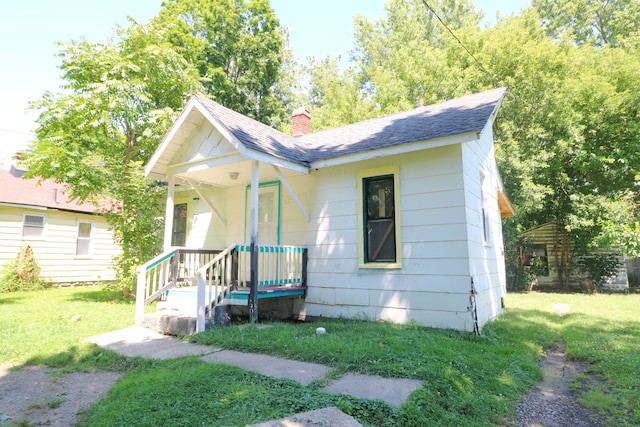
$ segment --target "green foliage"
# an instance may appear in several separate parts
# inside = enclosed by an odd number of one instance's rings
[[[32,249],[28,244],[24,244],[16,257],[5,264],[0,272],[0,293],[39,289],[43,288],[47,285],[45,281],[40,278],[40,269]]]
[[[116,265],[121,288],[132,290],[135,282],[133,265],[147,260],[157,253],[158,205],[160,200],[157,185],[143,177],[143,165],[153,152],[188,95],[200,88],[197,71],[162,38],[163,31],[133,23],[128,29],[118,29],[118,40],[109,44],[83,42],[64,44],[61,53],[66,92],[58,94],[46,93],[42,99],[34,104],[34,108],[41,110],[36,131],[37,137],[25,156],[29,167],[29,176],[48,178],[68,183],[70,196],[96,203],[106,215],[123,252]]]
[[[281,101],[274,93],[273,88],[280,78],[281,64],[281,53],[284,43],[282,34],[279,30],[279,22],[267,0],[167,0],[152,24],[167,30],[162,38],[174,46],[180,54],[197,67],[199,74],[203,77],[204,91],[214,100],[236,111],[268,124],[280,109]]]
[[[66,91],[60,94],[46,93],[33,107],[40,110],[36,140],[25,155],[29,168],[29,176],[48,178],[68,183],[71,197],[98,204],[107,218],[123,253],[115,259],[120,288],[133,291],[135,284],[135,268],[158,253],[162,213],[160,203],[165,193],[159,185],[144,178],[143,168],[190,94],[203,91],[222,104],[269,124],[283,124],[287,99],[292,97],[288,90],[275,86],[281,74],[282,52],[285,35],[279,28],[279,24],[267,0],[239,1],[217,1],[173,0],[165,3],[159,15],[146,27],[133,22],[129,28],[118,28],[115,40],[108,43],[73,42],[62,45],[61,57]],[[289,58],[287,64],[291,69],[293,60]]]
[[[622,264],[619,259],[619,255],[614,253],[594,253],[594,254],[580,258],[578,265],[581,270],[587,274],[589,279],[593,281],[596,289],[601,290],[610,278],[618,273],[618,270]]]
[[[537,1],[537,8],[524,9],[520,14],[499,20],[495,27],[480,29],[480,15],[470,2],[429,2],[437,13],[469,52],[464,48],[419,0],[396,0],[387,5],[388,16],[373,22],[362,16],[354,18],[356,45],[353,54],[354,67],[340,74],[329,60],[312,64],[310,93],[313,107],[319,108],[323,126],[355,122],[351,115],[355,104],[361,105],[360,117],[366,118],[415,107],[421,98],[427,104],[497,86],[510,87],[495,124],[496,155],[506,188],[517,212],[513,225],[519,232],[547,223],[555,223],[572,243],[574,253],[563,255],[559,271],[570,272],[572,259],[598,248],[615,246],[630,254],[636,254],[640,245],[637,181],[640,176],[640,124],[638,120],[640,95],[634,88],[640,85],[639,36],[634,28],[639,4],[625,0],[605,2],[597,0]],[[563,29],[575,26],[575,34]],[[520,245],[516,241],[507,243],[512,247]]]
[[[598,46],[617,46],[623,44],[628,36],[633,35],[637,30],[637,23],[640,19],[640,4],[634,0],[536,0],[532,3],[544,20],[546,29],[550,36],[559,38],[565,36],[569,37],[577,43],[582,44],[588,43]]]
[[[523,252],[527,252],[527,246],[531,243],[531,239],[525,236],[514,226],[513,221],[509,221],[504,224],[503,229],[506,274],[508,291],[530,291],[538,276],[545,273],[545,266],[540,265],[528,266],[524,265],[523,258]]]

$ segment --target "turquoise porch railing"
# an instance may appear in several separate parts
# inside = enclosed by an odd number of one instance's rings
[[[250,245],[234,245],[219,253],[212,261],[197,271],[198,283],[197,299],[198,303],[196,331],[200,332],[205,330],[206,315],[212,317],[215,307],[221,304],[236,291],[245,290],[251,286],[250,279]],[[272,291],[276,290],[280,291],[292,288],[306,287],[307,263],[307,253],[306,248],[292,246],[258,245],[258,290]]]
[[[138,274],[136,296],[136,305],[135,318],[136,324],[140,324],[144,313],[144,307],[162,296],[167,289],[195,282],[197,270],[221,252],[218,250],[173,248],[155,257],[138,268]]]

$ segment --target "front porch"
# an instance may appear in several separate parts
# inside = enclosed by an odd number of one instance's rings
[[[234,305],[248,306],[251,320],[257,320],[258,299],[289,297],[305,297],[307,278],[307,250],[303,247],[275,245],[255,245],[253,253],[251,245],[236,244],[222,250],[192,249],[176,248],[165,251],[139,268],[136,301],[136,325],[149,324],[149,316],[157,325],[173,321],[161,317],[180,318],[179,322],[190,324],[186,328],[190,332],[203,332],[207,325],[225,323],[218,320],[225,308]],[[157,313],[145,315],[145,306],[157,301]],[[252,267],[252,254],[256,259]],[[186,327],[178,327],[183,331]]]

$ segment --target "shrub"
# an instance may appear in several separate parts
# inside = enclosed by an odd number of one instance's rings
[[[588,277],[593,283],[597,290],[601,290],[608,280],[616,275],[621,264],[618,255],[611,253],[597,253],[589,256],[582,257],[579,262],[579,267]]]
[[[29,290],[43,288],[46,283],[40,278],[40,269],[35,258],[32,248],[28,244],[24,244],[15,258],[5,264],[0,272],[0,293],[12,292],[22,290]]]

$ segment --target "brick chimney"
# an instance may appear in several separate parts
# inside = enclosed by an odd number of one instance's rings
[[[26,165],[21,163],[22,157],[22,152],[18,151],[11,157],[12,163],[11,161],[10,172],[14,177],[22,177],[26,173],[27,169]]]
[[[292,114],[292,135],[296,136],[308,134],[311,132],[311,115],[307,108],[301,107],[294,110]]]

